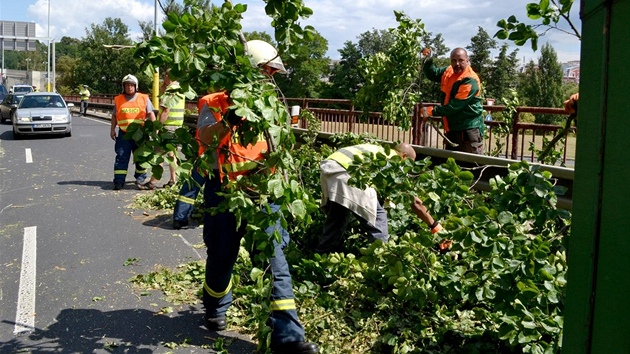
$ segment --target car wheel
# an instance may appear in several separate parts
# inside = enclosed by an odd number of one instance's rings
[[[72,131],[70,130],[67,132],[66,132],[64,136],[67,137],[71,137],[72,135]]]

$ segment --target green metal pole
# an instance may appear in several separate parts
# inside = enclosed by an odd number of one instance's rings
[[[627,306],[630,293],[630,178],[630,122],[628,118],[627,88],[630,81],[630,73],[627,62],[630,57],[630,38],[627,20],[630,16],[630,0],[613,1],[583,0],[581,12],[582,24],[582,34],[578,138],[575,169],[572,231],[569,243],[568,261],[569,265],[563,339],[563,353],[630,353],[630,337],[625,329],[630,327],[630,306]]]

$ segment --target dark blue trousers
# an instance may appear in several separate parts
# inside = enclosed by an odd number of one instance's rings
[[[224,316],[232,302],[232,292],[231,283],[233,268],[237,258],[241,240],[245,233],[245,224],[237,230],[235,217],[232,213],[226,212],[212,216],[206,211],[204,215],[203,239],[207,249],[206,269],[203,296],[205,310],[208,317]],[[272,226],[266,230],[269,235],[278,230],[282,236],[281,244],[274,240],[275,252],[270,261],[273,283],[271,298],[271,307],[270,324],[272,329],[271,344],[278,344],[305,340],[304,330],[298,319],[292,287],[292,281],[288,265],[282,249],[287,246],[290,241],[288,232],[281,227],[279,220],[276,225]],[[205,209],[217,206],[223,198],[217,194],[221,188],[221,181],[216,177],[206,180],[204,195]],[[270,207],[275,211],[280,207],[271,203]]]
[[[194,168],[191,175],[193,181],[186,181],[181,187],[178,198],[175,204],[173,218],[176,221],[187,221],[192,213],[195,201],[202,187],[205,183],[205,176],[198,172],[197,168]]]
[[[132,154],[137,148],[137,144],[132,140],[128,140],[124,139],[125,132],[119,129],[114,146],[116,155],[114,166],[114,183],[125,183],[129,163]],[[142,182],[147,176],[147,170],[143,168],[138,164],[136,164],[134,175],[136,182]]]

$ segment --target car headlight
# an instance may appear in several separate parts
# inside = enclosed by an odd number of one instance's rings
[[[17,117],[17,121],[20,122],[31,122],[31,118],[29,116],[25,116],[23,117]]]
[[[64,122],[68,121],[68,119],[67,115],[53,115],[52,117],[52,121],[55,122]]]

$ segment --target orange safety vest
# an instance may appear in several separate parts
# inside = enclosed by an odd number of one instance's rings
[[[259,161],[265,161],[264,153],[268,151],[269,147],[266,140],[262,137],[254,144],[245,146],[241,145],[237,136],[233,133],[229,133],[224,140],[220,142],[217,150],[218,154],[218,162],[220,177],[228,176],[229,180],[234,180],[237,176],[246,174],[259,167]],[[207,95],[198,101],[198,109],[201,114],[205,106],[211,109],[213,115],[217,122],[221,121],[229,106],[228,95],[224,91]],[[200,145],[199,154],[202,155],[206,148]]]
[[[442,75],[441,80],[441,90],[445,95],[443,105],[447,105],[451,99],[451,92],[455,83],[456,83],[466,78],[470,78],[476,81],[479,89],[475,96],[475,97],[479,97],[481,93],[481,83],[479,78],[470,65],[468,65],[466,69],[460,73],[455,73],[452,66],[449,66]],[[466,98],[470,92],[470,86],[467,87],[462,87],[462,92],[458,92],[458,96],[461,94],[463,97],[456,97],[457,98]],[[445,131],[450,131],[450,129],[447,117],[443,117],[443,122]],[[433,114],[431,110],[430,114]]]
[[[126,132],[128,127],[131,123],[138,123],[143,125],[147,115],[146,106],[149,99],[147,94],[137,93],[134,100],[128,101],[124,94],[117,95],[114,100],[116,109],[116,118],[119,128],[124,132]]]
[[[212,113],[214,117],[217,122],[221,121],[223,112],[224,114],[230,105],[228,101],[229,97],[226,92],[219,92],[215,93],[212,93],[202,97],[198,102],[198,111],[201,115],[206,105]],[[205,147],[201,144],[199,144],[198,156],[202,156],[205,151]],[[199,142],[199,132],[200,131],[196,130],[196,137]]]

